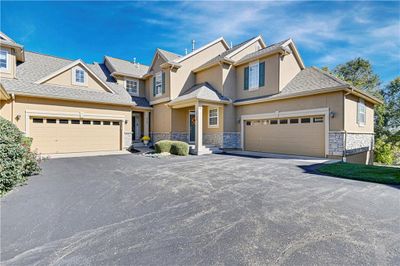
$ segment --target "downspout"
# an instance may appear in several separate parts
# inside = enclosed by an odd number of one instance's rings
[[[14,125],[14,109],[15,95],[13,92],[11,95],[12,102],[11,100],[11,115],[10,120]]]
[[[343,111],[343,120],[344,138],[344,147],[342,161],[345,162],[346,162],[347,144],[347,133],[348,133],[345,126],[346,126],[345,118],[346,116],[346,107],[345,109],[346,103],[346,96],[350,94],[354,91],[353,90],[351,87],[351,92],[348,92],[344,94]]]

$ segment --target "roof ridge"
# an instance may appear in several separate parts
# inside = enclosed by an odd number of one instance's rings
[[[165,52],[173,54],[178,56],[181,57],[182,55],[163,49],[159,48],[156,49],[162,52]]]
[[[122,61],[133,64],[135,64],[135,63],[132,62],[128,60],[120,58],[110,56],[106,55],[104,57],[110,58]],[[145,66],[149,67],[150,66],[137,62],[136,64],[142,65],[140,66]],[[112,64],[111,61],[110,63]]]
[[[79,58],[80,59],[71,59],[59,56],[52,55],[48,54],[41,53],[33,51],[25,50],[25,52],[31,53],[44,56],[49,57],[51,57],[64,60],[70,61],[72,62],[78,60],[82,60],[80,61],[84,62],[83,60]]]

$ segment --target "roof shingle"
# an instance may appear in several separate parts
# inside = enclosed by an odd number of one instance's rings
[[[109,56],[105,56],[105,57],[114,69],[117,72],[126,74],[130,76],[141,77],[147,73],[149,68],[149,66],[131,62],[126,60],[115,58]]]

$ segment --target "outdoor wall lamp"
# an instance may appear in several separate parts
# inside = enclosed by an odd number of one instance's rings
[[[330,117],[333,118],[335,117],[335,112],[330,111],[332,112],[330,112]]]

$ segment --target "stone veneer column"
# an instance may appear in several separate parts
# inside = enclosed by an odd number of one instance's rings
[[[149,136],[149,112],[147,111],[145,111],[143,115],[144,119],[143,124],[144,130],[143,135],[145,136]]]
[[[203,143],[202,139],[203,137],[203,107],[201,103],[196,103],[195,108],[195,147],[197,154],[200,154],[202,149]]]

